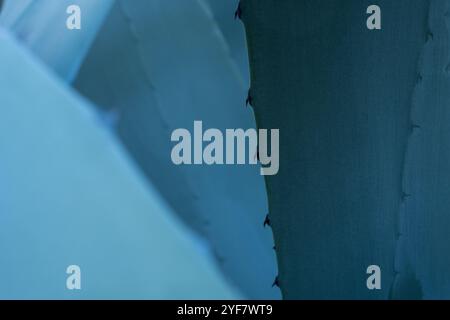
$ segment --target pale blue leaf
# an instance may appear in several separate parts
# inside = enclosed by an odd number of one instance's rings
[[[0,227],[0,297],[5,298],[185,298],[232,298],[240,296],[225,283],[199,240],[180,224],[172,212],[152,186],[141,176],[112,136],[99,122],[96,114],[91,112],[91,107],[65,86],[61,84],[5,33],[0,32],[0,84],[2,100],[2,115],[0,119]],[[65,289],[66,267],[73,263],[82,267],[82,290],[76,292]]]
[[[69,81],[73,80],[87,52],[115,0],[35,0],[31,2],[24,0],[19,0],[17,5],[8,2],[5,11],[4,25],[8,26],[19,39],[58,74],[63,78]],[[81,29],[69,30],[66,25],[69,15],[66,11],[70,5],[78,5],[81,9]]]
[[[153,1],[138,0],[134,1],[119,1],[113,10],[84,64],[76,81],[76,88],[108,111],[116,110],[119,116],[117,127],[118,134],[149,178],[191,226],[209,240],[226,275],[251,298],[279,298],[278,289],[270,287],[277,272],[271,233],[263,228],[263,222],[267,209],[264,181],[257,166],[187,166],[177,167],[170,161],[170,133],[177,128],[186,128],[192,131],[193,120],[202,120],[205,128],[254,128],[253,110],[244,107],[248,89],[243,83],[240,73],[231,57],[223,36],[204,2],[195,0]],[[181,199],[175,198],[180,193]]]

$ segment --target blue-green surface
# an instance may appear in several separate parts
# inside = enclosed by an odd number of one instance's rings
[[[82,299],[101,298],[127,299],[134,298],[235,298],[241,295],[226,283],[204,244],[183,226],[152,185],[146,181],[111,135],[97,118],[90,105],[51,75],[8,35],[0,31],[0,78],[2,115],[0,119],[0,247],[0,297],[5,299],[24,298]],[[71,263],[82,267],[82,291],[70,291],[65,288],[66,269]]]
[[[366,28],[366,10],[371,1],[293,0],[280,1],[262,0],[241,0],[242,18],[246,26],[250,57],[252,98],[259,128],[280,128],[280,170],[278,175],[266,178],[269,196],[270,216],[274,233],[280,271],[279,282],[285,298],[381,299],[402,296],[393,283],[405,270],[406,262],[400,256],[405,251],[398,249],[404,226],[400,211],[406,200],[402,186],[404,168],[409,169],[412,164],[405,161],[408,139],[412,126],[410,115],[419,69],[419,58],[427,40],[429,1],[421,0],[377,1],[382,10],[382,30],[371,31]],[[371,291],[366,287],[366,268],[371,265],[379,265],[382,271],[382,289]],[[420,215],[426,216],[430,214],[431,207],[424,207]],[[426,233],[430,236],[436,231],[430,228]],[[415,267],[412,274],[417,276],[418,271]],[[442,208],[449,208],[442,202]]]

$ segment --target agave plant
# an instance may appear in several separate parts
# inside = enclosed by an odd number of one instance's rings
[[[207,239],[223,270],[235,284],[240,286],[247,295],[253,298],[277,298],[280,292],[271,286],[276,271],[271,234],[261,225],[267,211],[264,185],[256,167],[246,166],[238,167],[174,166],[169,157],[172,144],[169,139],[171,132],[178,128],[192,128],[194,120],[202,120],[205,127],[218,128],[248,128],[254,126],[253,113],[243,105],[247,91],[236,68],[236,63],[230,58],[226,44],[205,3],[197,1],[118,1],[114,7],[75,82],[75,88],[102,107],[107,114],[118,112],[117,133],[150,179],[155,182],[168,201],[183,218],[185,222]],[[188,26],[182,21],[189,21]]]
[[[287,299],[335,298],[344,299],[450,298],[448,220],[449,198],[449,80],[449,1],[417,0],[377,1],[382,13],[382,30],[369,30],[366,25],[368,1],[241,0],[239,5],[233,1],[199,0],[0,0],[0,95],[2,110],[0,121],[0,284],[0,298],[278,298],[280,293]],[[280,129],[280,172],[263,180],[255,166],[175,166],[170,159],[170,133],[177,128],[190,128],[196,119],[213,128],[254,128]],[[78,263],[84,274],[83,290],[74,292],[64,288],[66,266]],[[67,6],[75,4],[82,8],[82,29],[66,29]],[[367,286],[368,270],[381,269],[381,287],[371,291]],[[233,19],[234,7],[246,30]],[[33,279],[25,276],[31,268]],[[245,100],[254,108],[245,108]]]
[[[448,1],[377,1],[382,11],[382,30],[369,30],[366,26],[366,9],[371,3],[364,1],[298,1],[242,0],[237,13],[245,24],[250,55],[251,75],[251,95],[259,128],[280,128],[280,173],[266,178],[269,197],[269,218],[274,232],[279,268],[278,283],[285,298],[351,298],[355,299],[446,298],[450,297],[448,241],[450,197],[448,183],[450,175],[449,158],[449,56]],[[368,290],[366,269],[373,265],[380,266],[382,274],[381,290]]]
[[[85,267],[84,272],[95,278],[78,297],[211,298],[247,297],[254,298],[277,298],[280,292],[270,286],[276,271],[271,234],[261,224],[267,210],[263,181],[255,167],[225,168],[176,167],[170,160],[170,133],[174,128],[191,126],[193,120],[202,119],[211,127],[224,128],[253,127],[252,111],[244,108],[246,85],[237,67],[240,62],[232,57],[208,4],[202,1],[97,1],[6,0],[0,17],[2,31],[1,87],[5,109],[1,130],[15,143],[1,142],[2,153],[7,154],[2,163],[9,173],[2,181],[1,189],[11,186],[7,199],[2,204],[2,258],[9,262],[0,266],[3,275],[8,275],[7,285],[0,293],[3,297],[21,297],[26,281],[18,280],[20,272],[28,268],[36,269],[36,278],[26,297],[74,297],[57,284],[64,278],[64,265],[78,261]],[[76,3],[82,8],[83,26],[77,31],[65,29],[66,7]],[[6,248],[16,242],[20,252]],[[22,261],[30,261],[29,265],[16,266]],[[50,281],[45,290],[44,281]]]
[[[124,151],[92,112],[92,107],[52,76],[7,34],[2,31],[0,37],[1,47],[0,82],[4,112],[1,118],[1,185],[0,246],[2,253],[0,271],[0,298],[181,298],[238,297],[238,293],[227,284],[209,256],[203,252],[201,241],[178,222],[173,213],[151,184],[145,181]],[[80,265],[88,280],[78,295],[65,289],[65,268],[72,264]],[[34,276],[28,278],[30,270]]]

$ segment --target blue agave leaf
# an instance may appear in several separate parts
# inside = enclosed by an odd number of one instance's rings
[[[414,1],[377,0],[384,13],[382,33],[369,31],[365,27],[364,4],[360,1],[243,0],[241,4],[242,19],[246,25],[252,71],[252,92],[257,102],[256,114],[258,126],[280,128],[280,173],[266,179],[269,195],[271,221],[277,247],[279,270],[278,283],[285,299],[419,299],[423,297],[439,298],[450,283],[444,273],[450,266],[448,237],[449,224],[445,222],[450,202],[448,183],[448,152],[437,152],[449,143],[450,131],[439,124],[448,122],[450,96],[444,94],[450,83],[444,71],[449,61],[448,31],[445,25],[447,2],[422,0]],[[368,290],[366,272],[374,264],[382,270],[381,287],[377,290]],[[431,283],[422,282],[433,277],[432,285],[444,290],[430,297]],[[432,267],[419,270],[415,258]],[[443,228],[430,229],[433,220]],[[429,7],[433,12],[432,18],[427,22]],[[360,27],[355,27],[355,21],[361,21]]]
[[[76,74],[87,52],[115,0],[35,0],[31,2],[19,0],[17,4],[10,4],[5,10],[5,20],[2,24],[8,26],[18,38],[57,73],[66,80],[72,81]],[[71,5],[78,5],[81,9],[82,24],[80,30],[70,30],[65,26],[68,15],[65,10]]]
[[[174,166],[170,160],[171,147],[169,143],[170,134],[167,123],[161,114],[155,92],[148,76],[142,66],[140,53],[137,48],[137,44],[127,22],[120,10],[113,10],[105,25],[105,30],[99,36],[75,84],[85,94],[99,106],[100,113],[105,122],[122,140],[130,153],[139,164],[146,175],[165,197],[175,210],[188,224],[203,225],[201,218],[197,213],[200,209],[196,203],[197,195],[179,167]]]
[[[404,160],[402,187],[408,196],[400,210],[401,222],[399,228],[401,235],[398,242],[398,250],[396,258],[399,273],[392,286],[393,298],[399,297],[405,299],[450,299],[450,244],[449,239],[450,221],[449,217],[450,199],[449,179],[450,175],[450,131],[448,125],[450,121],[449,107],[450,103],[450,69],[449,58],[450,54],[449,37],[450,28],[449,3],[444,1],[425,2],[428,9],[427,24],[420,23],[423,47],[420,54],[421,58],[417,71],[423,78],[415,87],[410,97],[410,119],[413,126],[409,131],[407,151]],[[416,20],[410,19],[411,23],[418,24]],[[427,40],[423,43],[425,36]]]
[[[241,72],[242,78],[246,86],[249,86],[249,69],[247,45],[246,44],[245,29],[242,23],[233,18],[238,6],[239,0],[232,1],[228,0],[223,1],[211,0],[206,0],[205,3],[209,7],[224,37],[229,48],[230,56],[232,57],[238,68]]]
[[[0,119],[0,227],[0,297],[7,298],[229,298],[238,297],[237,293],[227,285],[196,238],[181,225],[153,187],[145,181],[107,130],[99,123],[87,104],[53,77],[9,36],[0,30],[0,86],[2,94],[2,115]],[[65,290],[65,267],[77,263],[82,269],[82,290],[77,292]]]
[[[194,120],[202,120],[205,128],[249,128],[254,126],[253,112],[245,107],[247,88],[243,83],[236,65],[230,57],[227,45],[218,27],[204,2],[195,0],[157,1],[118,1],[86,60],[75,83],[75,87],[106,110],[115,110],[119,115],[117,126],[118,134],[133,156],[170,203],[191,226],[209,240],[226,275],[251,298],[279,298],[278,290],[270,287],[277,272],[271,235],[262,225],[267,209],[264,183],[257,167],[245,166],[189,166],[175,167],[170,160],[170,133],[177,128],[192,128]],[[176,198],[179,193],[187,201]],[[173,174],[177,170],[182,173]]]
[[[30,5],[33,0],[4,0],[4,2],[0,16],[0,24],[3,26],[9,27],[13,25]]]

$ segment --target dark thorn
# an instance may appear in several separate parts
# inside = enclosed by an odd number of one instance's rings
[[[416,124],[412,124],[411,127],[411,131],[414,132],[414,131],[422,129],[421,128],[421,126]]]
[[[276,251],[276,246],[272,246],[274,247],[272,249]]]
[[[417,78],[418,83],[421,83],[423,79],[423,77],[419,72],[418,76],[418,80]]]
[[[270,223],[269,215],[267,214],[265,219],[264,222],[263,226],[265,227],[267,226],[271,226],[271,221]]]
[[[411,194],[408,194],[404,192],[402,192],[402,200],[404,201],[411,197]]]
[[[277,276],[274,281],[272,285],[272,287],[278,286],[276,287],[280,288],[279,280],[278,276]]]
[[[434,34],[430,31],[428,31],[427,36],[429,40],[433,40],[434,38]]]
[[[239,18],[240,20],[242,17],[242,12],[241,3],[239,2],[238,6],[235,12],[234,18],[237,19]]]
[[[249,89],[246,101],[246,106],[251,105],[249,106],[253,106],[253,99],[251,95],[250,91]]]

